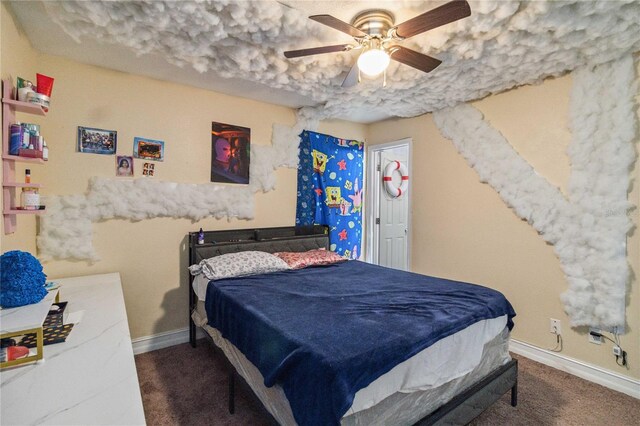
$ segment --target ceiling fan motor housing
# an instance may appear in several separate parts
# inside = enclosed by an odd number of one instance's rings
[[[394,18],[393,14],[387,11],[378,9],[368,10],[357,14],[352,21],[353,26],[368,34],[369,36],[374,37],[385,38],[390,28],[394,27]]]

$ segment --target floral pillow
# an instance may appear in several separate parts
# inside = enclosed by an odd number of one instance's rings
[[[337,254],[337,253],[323,249],[318,249],[305,252],[279,252],[274,254],[287,263],[291,269],[299,269],[311,266],[320,265],[326,265],[344,261],[347,260]]]
[[[242,252],[226,254],[203,260],[198,264],[190,266],[189,269],[192,275],[202,274],[211,280],[216,280],[235,277],[281,271],[291,269],[286,262],[274,255],[269,253],[258,251],[244,251]]]

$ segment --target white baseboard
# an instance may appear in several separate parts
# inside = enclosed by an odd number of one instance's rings
[[[631,396],[640,399],[640,381],[632,378],[615,373],[587,363],[558,354],[548,350],[542,349],[527,343],[512,339],[510,340],[510,351],[530,359],[590,381]]]
[[[154,335],[137,338],[132,340],[133,351],[135,355],[144,353],[188,342],[189,340],[189,328],[186,328],[160,333]],[[199,339],[205,337],[203,330],[199,326],[196,329],[196,338]]]

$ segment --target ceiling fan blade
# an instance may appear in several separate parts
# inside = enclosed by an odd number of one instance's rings
[[[352,87],[356,85],[358,82],[358,78],[359,70],[357,64],[354,64],[351,68],[344,80],[341,86],[344,88]]]
[[[455,0],[424,13],[402,23],[394,27],[396,34],[402,38],[408,38],[424,32],[469,16],[471,12],[469,4],[466,0]]]
[[[353,37],[364,37],[368,34],[360,30],[347,23],[336,18],[330,15],[324,14],[319,15],[313,15],[308,18],[342,32],[348,34]]]
[[[439,66],[442,61],[407,48],[400,46],[394,46],[390,48],[390,58],[402,63],[410,66],[426,73],[428,73]]]
[[[327,53],[345,51],[351,46],[348,44],[341,44],[339,45],[324,46],[320,47],[303,49],[298,50],[286,51],[284,53],[285,58],[293,58],[312,55]]]

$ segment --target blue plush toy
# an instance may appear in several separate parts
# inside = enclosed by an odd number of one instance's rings
[[[1,276],[0,293],[0,305],[4,308],[11,308],[36,303],[40,301],[47,295],[47,291],[45,290],[46,276],[43,272],[42,264],[30,253],[16,250],[7,252],[0,256],[0,272]]]

